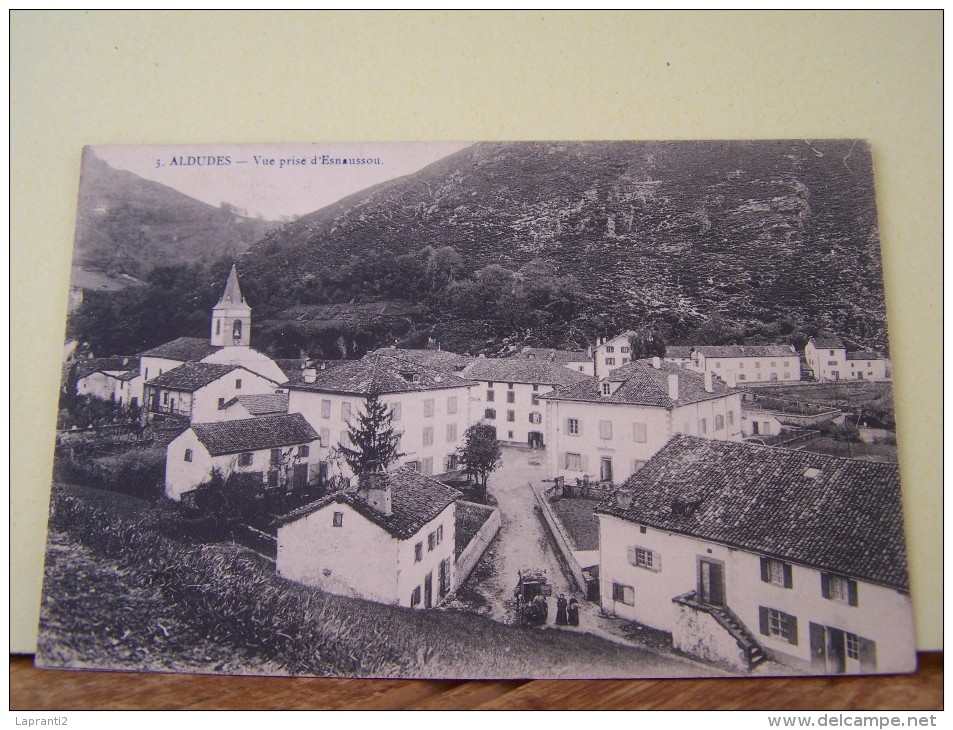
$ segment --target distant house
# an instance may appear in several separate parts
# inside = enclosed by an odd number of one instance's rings
[[[590,477],[600,481],[618,483],[636,471],[676,433],[687,433],[720,440],[741,440],[741,394],[708,373],[703,375],[654,358],[650,361],[636,361],[616,369],[603,379],[590,378],[575,384],[559,387],[552,393],[542,396],[547,404],[547,448],[550,474],[574,479]]]
[[[840,410],[808,405],[799,408],[795,406],[785,410],[781,410],[764,407],[755,402],[742,401],[742,429],[744,437],[772,436],[779,435],[784,431],[790,431],[800,429],[811,429],[823,424],[834,423],[839,425],[844,422],[844,415]]]
[[[666,347],[664,360],[680,366],[691,365],[692,352],[694,348],[692,346],[670,345]]]
[[[287,413],[289,398],[287,392],[279,392],[254,395],[238,395],[225,402],[220,410],[219,417],[215,420],[237,420],[268,415],[277,415]]]
[[[590,376],[547,360],[514,357],[505,359],[477,358],[461,372],[462,376],[477,383],[479,387],[472,390],[474,420],[481,420],[494,428],[498,439],[538,447],[544,447],[547,428],[545,403],[540,400],[541,396],[552,391],[555,386],[564,386],[589,380]]]
[[[800,358],[792,345],[727,345],[725,346],[695,346],[692,350],[689,367],[699,372],[710,371],[732,386],[753,383],[776,382],[795,382],[801,380]]]
[[[805,348],[805,358],[816,380],[823,381],[856,380],[887,381],[892,377],[890,361],[875,352],[865,350],[859,351],[848,351],[842,341],[836,337],[817,337],[809,340]]]
[[[212,310],[210,338],[181,337],[140,354],[140,372],[144,382],[156,377],[185,363],[204,363],[238,365],[276,383],[283,383],[289,378],[275,361],[266,355],[250,347],[251,321],[251,309],[245,301],[239,286],[237,271],[233,265],[222,297]]]
[[[600,534],[600,581],[604,611],[672,633],[674,646],[687,654],[745,669],[767,658],[810,672],[843,673],[899,672],[915,670],[915,640],[909,591],[898,468],[895,464],[864,462],[799,451],[677,435],[596,511]]]
[[[376,355],[389,355],[432,368],[450,373],[459,373],[476,358],[440,349],[405,349],[393,347],[379,349],[369,354]]]
[[[225,477],[235,473],[259,475],[263,488],[295,490],[319,479],[321,455],[319,436],[300,414],[286,414],[208,423],[194,423],[169,443],[166,453],[165,495],[177,501],[210,478],[213,469],[219,469]]]
[[[593,352],[594,373],[597,378],[603,379],[613,370],[629,363],[632,359],[631,355],[630,336],[636,333],[630,330],[622,333],[612,338],[599,338]]]
[[[86,360],[79,363],[76,372],[76,394],[80,396],[89,396],[114,402],[120,405],[140,405],[142,396],[142,381],[138,369],[138,361],[128,357],[111,357]]]
[[[550,348],[527,347],[510,356],[514,358],[530,359],[548,362],[565,367],[571,370],[589,375],[594,375],[593,355],[591,348],[587,350],[565,350]]]
[[[275,393],[276,383],[237,365],[201,363],[188,362],[145,382],[144,390],[147,418],[151,420],[157,416],[172,416],[186,419],[192,422],[206,422],[223,420],[225,404],[239,395],[258,395]]]
[[[470,391],[476,384],[454,374],[393,355],[383,351],[356,361],[343,361],[329,368],[326,363],[317,363],[303,371],[301,379],[290,381],[286,386],[289,392],[289,412],[303,414],[321,435],[322,443],[351,445],[347,433],[348,425],[356,422],[368,395],[375,393],[393,410],[393,426],[401,435],[399,449],[404,454],[403,463],[427,475],[448,471],[456,466],[456,454],[470,423]],[[342,475],[346,478],[353,476],[345,464],[341,464]]]
[[[455,503],[461,493],[410,468],[402,468],[364,478],[356,491],[339,491],[282,517],[278,523],[277,572],[283,577],[330,592],[389,604],[425,609],[434,607],[453,589],[455,580]]]

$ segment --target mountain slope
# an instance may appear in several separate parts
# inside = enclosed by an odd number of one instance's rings
[[[133,173],[114,169],[87,148],[84,155],[77,219],[74,265],[94,270],[143,278],[156,264],[206,263],[224,256],[238,256],[277,224],[240,215],[225,204],[218,208],[208,205],[161,184],[141,178]]]
[[[375,252],[408,253],[426,246],[453,246],[462,254],[470,271],[494,263],[514,269],[534,258],[546,259],[562,274],[573,274],[586,289],[586,316],[611,328],[652,324],[676,338],[715,313],[743,327],[794,319],[836,331],[850,339],[886,348],[884,301],[870,151],[864,142],[843,141],[532,143],[488,143],[475,145],[407,176],[356,194],[276,230],[242,258],[243,275],[269,279],[269,289],[306,275],[325,273],[355,256]]]

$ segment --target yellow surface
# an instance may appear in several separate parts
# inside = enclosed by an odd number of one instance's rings
[[[941,198],[942,16],[941,12],[578,13],[401,13],[13,12],[11,16],[11,530],[11,651],[33,651],[42,571],[43,544],[81,147],[86,144],[113,144],[401,140],[866,138],[872,143],[879,207],[905,506],[919,649],[942,647]]]

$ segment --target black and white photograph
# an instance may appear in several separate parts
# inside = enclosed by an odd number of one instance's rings
[[[746,141],[438,142],[86,147],[83,151],[56,436],[37,663],[49,668],[283,676],[459,679],[712,677],[905,673],[916,671],[916,645],[908,571],[872,147],[863,139]]]

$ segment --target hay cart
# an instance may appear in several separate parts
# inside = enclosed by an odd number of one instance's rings
[[[546,569],[542,568],[524,568],[518,571],[519,578],[514,593],[516,599],[517,623],[521,625],[538,626],[546,623],[548,615],[548,606],[546,600],[553,592],[552,584],[548,580]]]

